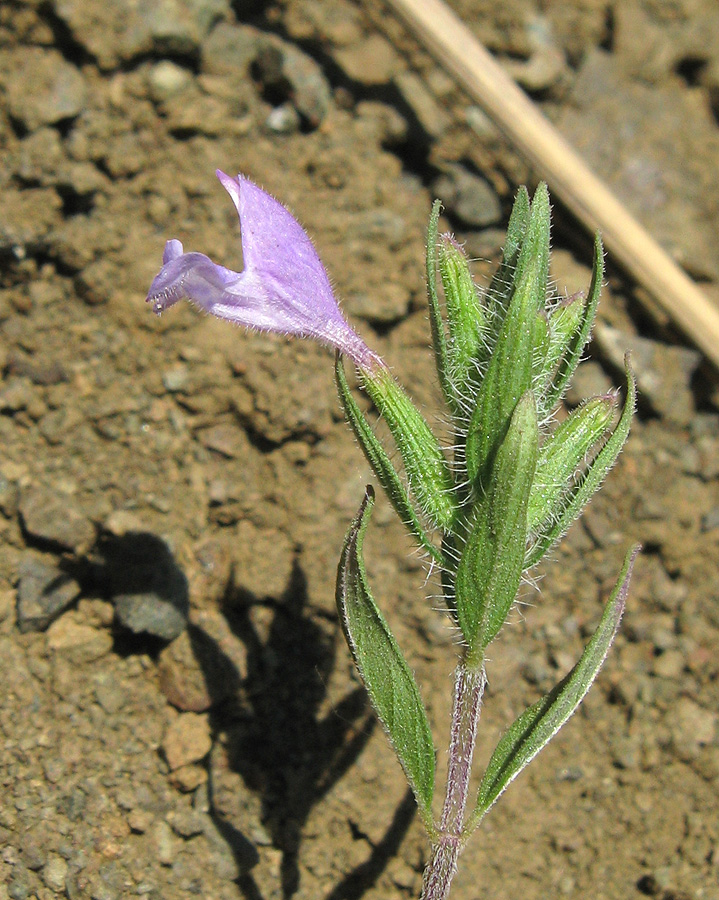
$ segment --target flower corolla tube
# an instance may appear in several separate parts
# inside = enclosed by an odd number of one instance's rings
[[[175,239],[167,241],[163,256],[163,266],[151,285],[147,298],[155,313],[159,314],[182,299],[189,300],[202,309],[220,318],[257,330],[312,338],[336,349],[349,357],[365,372],[385,367],[381,360],[348,324],[339,307],[325,269],[309,237],[301,226],[283,205],[244,176],[233,178],[218,170],[217,175],[236,207],[240,220],[244,269],[239,273],[215,263],[206,255],[196,252],[185,253],[182,243]]]

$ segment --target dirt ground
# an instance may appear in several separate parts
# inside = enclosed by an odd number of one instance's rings
[[[168,237],[235,269],[241,267],[236,215],[213,171],[244,172],[288,204],[313,236],[350,318],[438,423],[443,419],[430,359],[423,277],[424,228],[435,195],[446,203],[444,226],[465,241],[481,281],[497,258],[517,185],[539,179],[378,1],[162,0],[151,5],[102,0],[5,0],[0,7],[0,730],[0,900],[139,897],[345,900],[418,897],[427,845],[393,755],[371,715],[338,628],[333,596],[338,549],[370,475],[337,406],[329,352],[312,344],[244,333],[181,304],[157,320],[143,302]],[[454,900],[572,897],[719,900],[719,387],[717,375],[610,261],[596,338],[570,392],[570,402],[621,383],[620,354],[633,345],[643,398],[629,444],[607,483],[492,649],[478,767],[515,716],[572,667],[632,540],[643,542],[621,635],[580,713],[510,789],[463,855]],[[719,6],[712,0],[454,0],[456,10],[676,258],[719,301]],[[446,746],[455,639],[408,540],[382,501],[368,536],[367,563],[375,593],[418,677],[439,746]],[[557,203],[554,272],[559,292],[587,287],[591,241]]]

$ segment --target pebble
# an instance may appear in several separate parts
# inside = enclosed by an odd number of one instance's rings
[[[265,120],[265,125],[269,131],[279,134],[291,134],[299,131],[301,124],[301,120],[299,114],[294,106],[289,103],[283,103],[272,110]]]
[[[433,191],[444,203],[448,212],[468,227],[480,228],[495,224],[501,219],[501,208],[499,199],[491,186],[482,178],[459,165],[452,165],[434,182]]]
[[[433,138],[439,138],[451,125],[451,118],[441,106],[427,88],[424,81],[414,72],[406,71],[397,75],[393,80],[395,85],[405,101],[413,111],[420,125],[426,134]]]
[[[212,746],[209,723],[206,716],[190,712],[186,712],[179,715],[169,727],[162,740],[162,749],[171,770],[176,770],[183,766],[201,761],[208,754]]]
[[[300,116],[311,127],[316,128],[326,117],[331,101],[331,88],[320,66],[309,56],[301,51],[296,46],[275,37],[265,39],[254,61],[257,74],[265,90],[276,93],[293,105]]]
[[[598,323],[595,330],[596,345],[612,364],[623,369],[625,352],[632,351],[632,365],[636,374],[640,394],[658,414],[679,425],[688,425],[695,412],[694,398],[690,387],[691,379],[702,359],[701,354],[697,351],[686,347],[672,346],[639,336],[622,332],[604,323]]]
[[[171,704],[181,711],[204,712],[229,697],[238,687],[238,674],[212,638],[199,628],[191,626],[160,652],[158,663],[158,672],[160,689]]]
[[[198,432],[197,437],[201,444],[208,449],[215,451],[228,458],[241,458],[245,453],[246,448],[249,442],[245,433],[242,429],[235,425],[227,423],[215,425]]]
[[[695,758],[702,746],[712,744],[716,735],[719,716],[715,711],[704,708],[688,697],[681,697],[671,711],[670,726],[674,745],[681,757],[691,759]]]
[[[174,843],[171,829],[167,822],[163,821],[158,821],[153,830],[153,838],[157,853],[157,858],[161,865],[166,866],[171,866],[174,858]]]
[[[360,84],[375,86],[389,83],[402,67],[402,61],[391,43],[379,34],[375,33],[352,45],[334,50],[333,55],[334,59],[350,79]]]
[[[76,664],[91,662],[102,657],[108,653],[112,647],[113,641],[112,637],[109,633],[75,621],[70,614],[66,614],[50,625],[46,633],[48,649],[62,654]]]
[[[149,94],[155,102],[163,102],[182,92],[192,82],[192,75],[187,69],[169,60],[162,60],[151,68],[148,77]]]
[[[117,620],[119,624],[136,634],[147,634],[168,641],[177,637],[185,629],[188,604],[186,597],[181,598],[180,606],[176,605],[172,598],[168,599],[153,591],[145,593],[117,595],[114,599]]]
[[[23,376],[10,378],[0,391],[0,412],[9,413],[15,413],[28,407],[32,402],[34,395],[32,383],[29,378]]]
[[[54,492],[43,487],[28,487],[21,491],[19,510],[24,529],[30,537],[60,550],[68,550],[78,554],[86,552],[95,541],[95,528],[91,521],[77,509],[71,496]]]
[[[21,561],[19,568],[19,581],[17,593],[17,622],[20,632],[43,631],[79,596],[81,589],[78,583],[56,566],[50,565],[33,555],[27,555]]]
[[[24,47],[10,55],[16,57],[9,69],[11,75],[6,85],[8,106],[12,116],[23,124],[28,131],[32,131],[44,125],[51,125],[78,116],[86,104],[86,88],[84,78],[76,67],[67,62],[59,52],[35,47]]]
[[[52,855],[44,867],[42,873],[42,877],[44,882],[47,887],[57,893],[64,892],[66,887],[66,879],[68,872],[68,864],[61,856]]]
[[[106,568],[105,573],[106,588],[112,597],[117,622],[134,633],[151,635],[166,641],[172,640],[180,634],[186,625],[189,608],[189,590],[186,576],[178,566],[166,544],[159,538],[151,534],[131,532],[110,542],[105,549]]]

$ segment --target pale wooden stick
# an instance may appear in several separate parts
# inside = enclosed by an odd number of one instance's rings
[[[388,5],[400,15],[439,61],[505,133],[565,204],[591,231],[598,229],[608,250],[656,300],[688,337],[719,367],[719,311],[588,167],[574,150],[442,0],[387,0]]]

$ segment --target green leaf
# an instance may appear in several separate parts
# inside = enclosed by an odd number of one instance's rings
[[[551,411],[561,398],[580,361],[585,347],[589,340],[596,315],[604,273],[604,265],[603,246],[598,233],[595,237],[592,277],[580,325],[569,342],[567,348],[560,361],[554,376],[541,401],[541,409]]]
[[[518,191],[509,220],[501,263],[491,281],[486,293],[486,299],[491,311],[489,318],[490,325],[495,324],[495,340],[511,297],[517,260],[528,226],[530,210],[530,199],[526,186],[521,186]]]
[[[541,410],[539,416],[541,420],[553,410],[555,403],[547,394],[550,389],[553,396],[553,380],[561,361],[569,350],[570,344],[583,321],[584,303],[583,296],[576,296],[562,301],[549,312],[549,345],[538,380],[541,395],[540,406]]]
[[[535,477],[530,494],[527,518],[529,531],[541,530],[544,523],[550,524],[556,521],[561,511],[561,498],[571,487],[573,478],[589,461],[591,451],[609,434],[616,408],[616,396],[610,395],[592,398],[574,411],[548,436],[540,448]]]
[[[390,459],[352,395],[347,381],[341,356],[337,352],[335,360],[335,374],[340,400],[349,423],[366,457],[399,517],[423,549],[427,551],[437,563],[444,566],[444,557],[440,550],[433,544],[423,527],[402,481]]]
[[[577,484],[562,499],[556,517],[547,521],[539,531],[532,546],[528,549],[525,561],[525,569],[531,568],[542,558],[547,551],[567,530],[572,523],[580,514],[593,495],[600,487],[605,477],[616,461],[627,439],[636,403],[636,380],[630,364],[630,357],[628,353],[625,357],[625,366],[627,381],[627,395],[621,416],[614,430]]]
[[[368,485],[363,503],[348,532],[338,567],[336,601],[346,639],[355,662],[365,684],[374,708],[392,743],[414,793],[426,824],[432,829],[431,807],[435,780],[435,752],[428,720],[415,679],[370,591],[363,560],[362,546],[374,501],[374,490]]]
[[[505,438],[497,453],[486,494],[476,501],[473,526],[458,565],[453,603],[458,623],[468,646],[469,658],[477,657],[500,630],[516,597],[524,562],[527,533],[527,505],[537,460],[539,431],[533,394],[527,390],[517,405]]]
[[[454,522],[457,508],[453,479],[441,446],[423,416],[388,370],[361,372],[362,384],[389,427],[402,459],[411,490],[420,508],[436,528],[449,530]]]
[[[586,694],[603,663],[619,627],[624,608],[633,565],[640,548],[636,545],[626,556],[618,581],[605,608],[599,625],[578,662],[567,676],[545,697],[522,713],[501,739],[492,756],[479,788],[477,808],[468,822],[467,833],[475,827],[509,784],[543,748],[575,711]]]
[[[503,438],[518,400],[530,388],[536,367],[546,353],[547,339],[546,321],[541,323],[538,318],[545,305],[549,264],[550,210],[546,185],[540,184],[531,205],[526,232],[517,263],[512,296],[487,368],[467,430],[465,454],[468,478],[471,483],[484,483],[499,443]]]
[[[534,286],[537,293],[536,299],[537,309],[542,308],[546,300],[549,269],[551,213],[547,183],[541,182],[538,186],[533,197],[526,231],[517,262],[515,277],[515,283],[519,284],[527,276]]]
[[[510,418],[519,399],[531,386],[537,311],[535,293],[530,279],[526,278],[517,288],[511,301],[499,338],[477,396],[477,404],[471,416],[466,437],[465,454],[468,477],[471,483],[481,484],[485,483],[495,453],[506,432]]]
[[[455,398],[454,393],[449,379],[446,338],[445,332],[437,290],[437,259],[438,225],[441,208],[441,201],[435,200],[431,212],[427,236],[426,259],[426,273],[430,323],[436,367],[441,387],[447,404],[452,408]]]
[[[456,406],[458,400],[470,393],[472,389],[469,383],[478,373],[478,367],[483,361],[483,336],[487,328],[486,313],[480,301],[480,296],[472,278],[467,259],[461,247],[450,236],[443,236],[439,245],[438,265],[444,292],[449,338],[447,350],[450,381]]]

